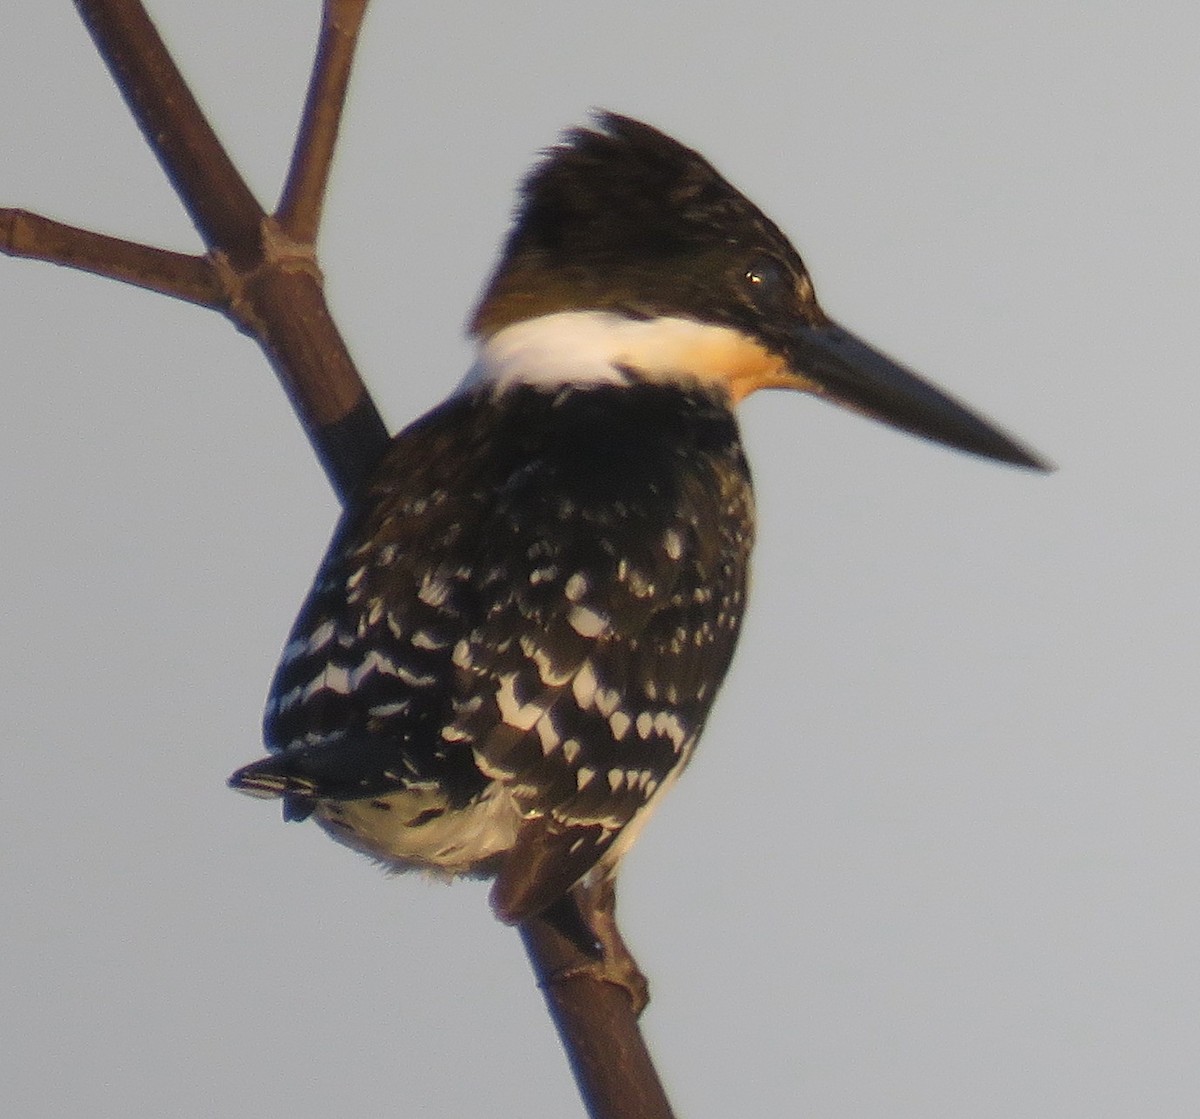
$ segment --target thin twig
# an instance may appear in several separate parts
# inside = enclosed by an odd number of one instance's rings
[[[64,265],[141,287],[209,308],[222,309],[226,306],[226,295],[210,261],[204,257],[174,252],[89,231],[20,209],[0,209],[0,253]]]
[[[264,212],[216,136],[139,0],[75,0],[78,10],[146,140],[159,161],[209,249],[221,249],[236,266],[252,266],[261,252],[260,233]]]
[[[324,6],[317,55],[308,90],[303,116],[286,182],[276,217],[281,228],[296,241],[315,243],[359,32],[368,0],[329,0]]]

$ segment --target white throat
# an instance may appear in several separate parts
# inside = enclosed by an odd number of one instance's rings
[[[608,384],[626,386],[639,381],[663,381],[710,380],[713,374],[706,356],[727,349],[736,340],[744,342],[744,337],[734,330],[681,317],[634,319],[618,313],[599,311],[564,311],[522,321],[501,329],[482,344],[476,361],[459,388],[463,390],[486,384],[499,391],[520,385]]]

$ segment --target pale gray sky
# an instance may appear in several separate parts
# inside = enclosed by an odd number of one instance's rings
[[[643,117],[700,149],[794,236],[831,314],[1014,430],[1062,467],[1046,479],[956,456],[799,397],[756,397],[743,412],[761,505],[754,600],[737,662],[692,769],[644,835],[622,879],[625,930],[654,986],[646,1029],[680,1116],[1193,1117],[1200,1106],[1200,755],[1197,717],[1200,217],[1200,13],[1194,3],[1077,3],[407,4],[377,0],[365,33],[322,249],[332,305],[389,423],[399,427],[450,391],[471,359],[460,328],[504,232],[515,183],[537,151],[596,105]],[[13,1116],[228,1117],[574,1115],[580,1107],[515,934],[489,918],[484,887],[389,879],[309,826],[283,826],[276,809],[225,790],[226,774],[259,755],[258,716],[275,659],[336,517],[334,501],[260,353],[216,315],[63,270],[0,259],[5,404],[0,422],[0,744],[0,896],[4,897],[0,1106]],[[198,244],[68,4],[26,4],[6,22],[0,76],[0,202],[184,250]],[[285,0],[150,3],[232,152],[264,198],[276,193],[301,100],[319,4]]]

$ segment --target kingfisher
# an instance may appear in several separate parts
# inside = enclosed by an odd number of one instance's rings
[[[550,149],[524,182],[512,229],[469,325],[479,350],[468,375],[446,401],[399,433],[343,515],[285,647],[267,701],[264,725],[269,756],[235,772],[229,783],[252,795],[282,799],[285,820],[315,819],[333,838],[393,869],[493,878],[491,904],[505,923],[567,912],[570,897],[594,899],[574,909],[599,959],[628,979],[631,962],[612,921],[614,872],[652,811],[689,762],[731,661],[745,611],[755,503],[734,407],[760,388],[805,391],[933,441],[1017,466],[1043,470],[1042,460],[1002,431],[832,321],[819,306],[808,271],[784,233],[699,154],[645,123],[606,111]]]

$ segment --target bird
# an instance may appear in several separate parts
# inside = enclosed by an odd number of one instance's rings
[[[734,408],[758,389],[798,389],[949,447],[1037,471],[1046,466],[1031,450],[826,316],[801,258],[784,233],[698,153],[646,123],[603,111],[546,151],[523,183],[512,227],[468,327],[478,346],[475,362],[449,398],[395,436],[377,466],[349,502],[282,653],[263,716],[268,757],[237,770],[229,784],[251,795],[282,799],[285,820],[313,819],[335,839],[392,869],[492,879],[492,908],[508,924],[550,913],[600,961],[598,968],[644,1002],[643,981],[613,922],[615,871],[653,810],[689,763],[734,654],[745,609],[755,519],[754,496]]]

